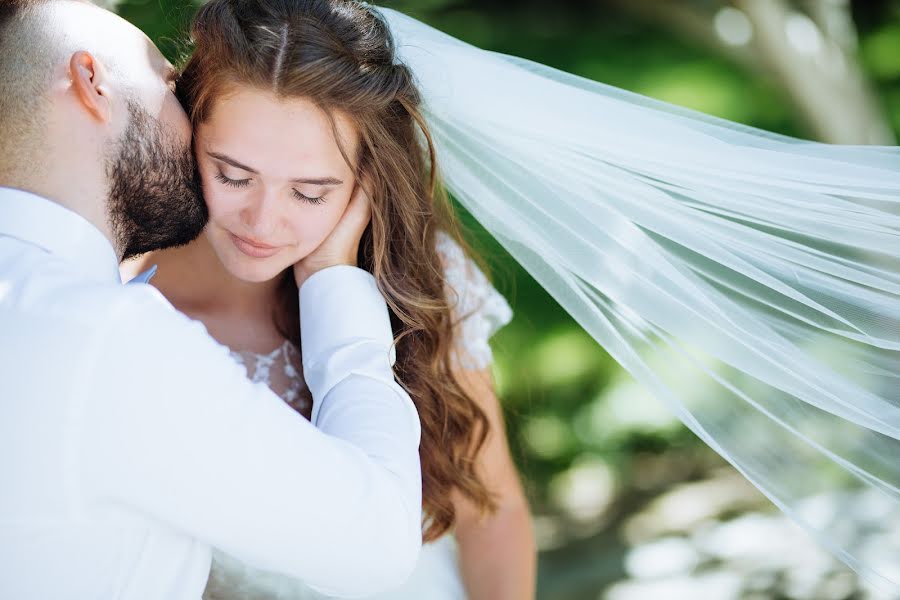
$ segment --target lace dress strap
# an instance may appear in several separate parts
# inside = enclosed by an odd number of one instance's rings
[[[443,263],[446,282],[446,292],[457,321],[456,355],[463,369],[483,369],[490,365],[493,357],[489,343],[490,337],[512,319],[513,313],[506,299],[493,287],[484,274],[472,260],[466,256],[462,248],[446,232],[439,232],[436,241],[436,249]]]

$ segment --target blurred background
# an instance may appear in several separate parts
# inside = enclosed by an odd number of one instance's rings
[[[707,599],[791,599],[838,600],[881,598],[786,519],[744,479],[637,385],[578,325],[467,216],[461,215],[474,246],[485,255],[496,285],[514,307],[516,318],[494,338],[496,383],[505,408],[509,438],[532,504],[539,547],[539,598],[558,600]],[[845,144],[895,144],[900,127],[900,0],[477,0],[398,0],[382,2],[480,47],[521,56],[618,87],[742,123],[793,136]],[[125,0],[106,4],[144,30],[175,63],[194,5],[184,0]],[[900,565],[900,557],[884,558]]]

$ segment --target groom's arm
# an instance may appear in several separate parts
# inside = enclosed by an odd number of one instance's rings
[[[416,411],[407,394],[394,380],[388,359],[392,340],[386,306],[369,274],[351,267],[335,267],[317,273],[302,285],[301,296],[305,372],[314,396],[315,428],[264,386],[251,384],[225,348],[210,339],[202,326],[173,311],[149,290],[126,291],[130,297],[119,309],[93,362],[97,368],[81,422],[86,501],[112,500],[131,506],[257,567],[292,575],[327,593],[346,596],[371,594],[400,584],[414,566],[421,540],[421,475],[418,454],[420,429]]]

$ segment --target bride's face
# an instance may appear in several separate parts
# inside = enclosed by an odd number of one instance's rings
[[[248,88],[241,88],[217,101],[208,120],[198,127],[195,138],[195,149],[210,218],[205,233],[218,258],[229,272],[244,281],[257,282],[270,280],[317,248],[335,227],[350,200],[355,183],[353,172],[342,156],[328,117],[307,99],[279,99],[269,93]],[[356,155],[357,135],[349,121],[340,114],[334,114],[337,131],[350,158]]]

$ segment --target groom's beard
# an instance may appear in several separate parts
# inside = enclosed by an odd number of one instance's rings
[[[124,259],[155,250],[187,244],[198,236],[208,220],[207,208],[202,196],[199,176],[191,148],[181,146],[176,137],[165,130],[161,124],[135,103],[129,102],[130,123],[123,136],[118,153],[108,164],[110,187],[108,211],[109,219],[118,250]]]

